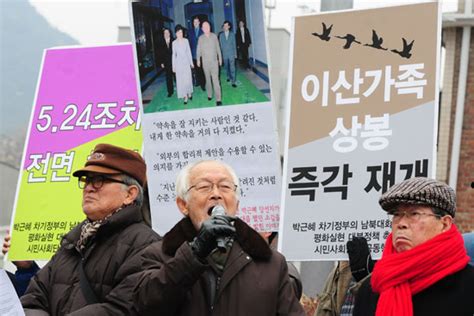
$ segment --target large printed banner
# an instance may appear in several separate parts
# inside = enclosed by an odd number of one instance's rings
[[[177,172],[192,161],[207,159],[221,159],[235,168],[240,180],[238,188],[241,192],[240,210],[238,216],[259,231],[277,231],[280,207],[279,203],[281,183],[279,173],[279,161],[275,159],[278,148],[275,142],[273,125],[272,108],[270,104],[256,103],[240,107],[216,108],[211,111],[195,110],[184,111],[178,116],[173,112],[167,112],[156,115],[144,115],[143,123],[150,190],[151,205],[155,207],[156,212],[152,212],[152,223],[159,233],[166,233],[182,216],[176,207],[175,181]]]
[[[285,158],[280,248],[288,260],[338,260],[346,258],[346,242],[354,236],[362,236],[367,239],[373,255],[379,257],[391,228],[391,221],[378,204],[379,196],[393,185],[405,179],[417,176],[432,177],[435,169],[435,157],[437,110],[437,72],[440,35],[439,13],[437,2],[412,5],[299,17],[294,20],[292,60],[291,110],[287,138],[287,154]]]
[[[190,162],[207,159],[221,160],[231,165],[241,179],[238,188],[242,194],[238,216],[259,231],[278,231],[279,220],[281,179],[281,169],[275,122],[270,94],[263,2],[246,0],[239,3],[230,1],[224,5],[222,1],[206,2],[176,1],[171,5],[167,1],[144,3],[132,2],[133,27],[138,67],[142,92],[144,137],[153,227],[161,234],[166,233],[182,216],[175,203],[175,179],[179,171]]]
[[[63,235],[85,218],[81,208],[82,191],[72,173],[83,166],[89,155],[97,143],[109,143],[139,151],[142,147],[142,135],[140,129],[140,112],[132,45],[128,44],[112,46],[57,48],[45,49],[39,80],[20,172],[12,226],[12,246],[8,254],[9,260],[42,259],[49,259],[59,247],[59,243]]]

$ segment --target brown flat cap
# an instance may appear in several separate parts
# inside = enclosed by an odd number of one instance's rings
[[[143,188],[146,182],[146,164],[142,157],[137,153],[131,150],[126,149],[108,144],[98,144],[94,149],[90,156],[89,156],[84,168],[78,170],[73,173],[73,176],[79,177],[85,173],[89,172],[107,174],[116,174],[123,173],[132,177],[138,181]]]
[[[445,183],[432,179],[421,177],[416,177],[405,180],[393,186],[379,198],[379,203],[385,211],[390,211],[400,204],[406,204],[425,205],[435,207],[445,211],[453,217],[455,216],[456,206],[456,195],[453,189]]]

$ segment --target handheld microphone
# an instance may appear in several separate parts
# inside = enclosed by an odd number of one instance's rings
[[[221,205],[218,204],[212,208],[211,215],[212,217],[217,216],[226,215],[226,213],[225,208]],[[217,245],[217,249],[222,252],[225,252],[226,250],[226,246],[225,237],[218,237],[217,239],[216,237]]]

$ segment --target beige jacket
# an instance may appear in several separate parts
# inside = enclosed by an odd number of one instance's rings
[[[332,270],[327,279],[324,287],[322,293],[317,295],[318,303],[314,316],[334,316],[339,315],[352,277],[350,266],[348,261],[339,261],[335,268]]]

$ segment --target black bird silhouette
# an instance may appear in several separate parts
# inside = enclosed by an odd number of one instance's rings
[[[336,37],[341,39],[345,39],[346,41],[345,46],[344,44],[343,49],[346,49],[350,48],[351,44],[354,42],[360,44],[362,43],[358,41],[357,41],[355,37],[351,34],[346,34],[346,36],[336,36]]]
[[[402,37],[403,45],[403,50],[401,51],[395,50],[397,49],[392,49],[391,51],[398,54],[402,57],[409,59],[412,55],[410,52],[411,52],[414,42],[414,40],[413,39],[409,45],[404,37],[403,39]]]
[[[381,45],[383,42],[383,38],[378,36],[375,30],[372,30],[372,44],[364,44],[364,46],[367,46],[372,47],[377,49],[386,50],[387,50],[387,48],[383,48]]]
[[[332,23],[328,28],[325,23],[322,23],[323,27],[323,32],[321,34],[315,33],[310,33],[313,35],[320,38],[322,40],[328,41],[330,40],[330,36],[329,35],[333,26]]]

